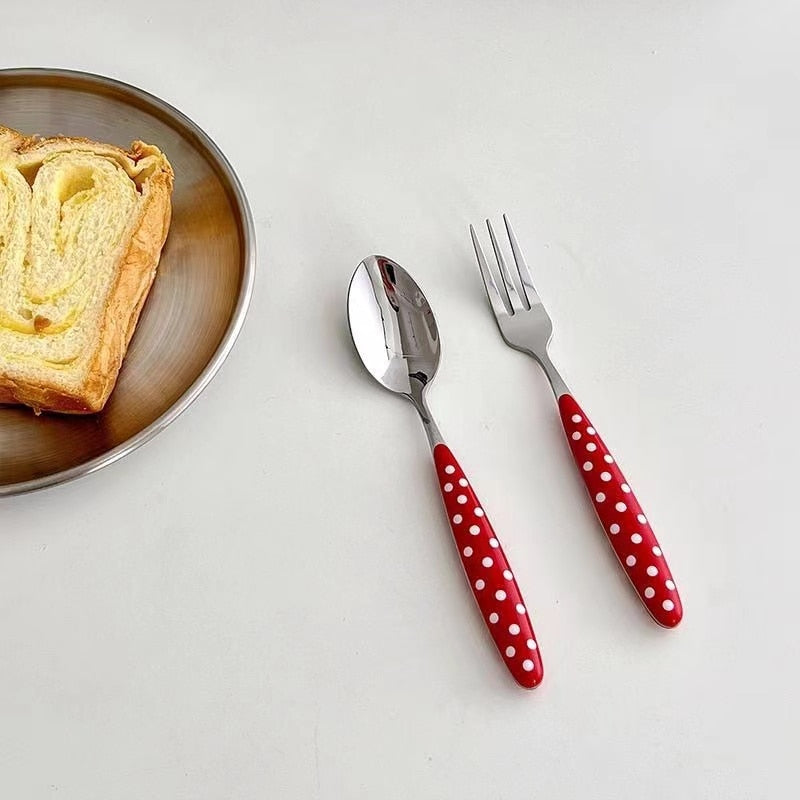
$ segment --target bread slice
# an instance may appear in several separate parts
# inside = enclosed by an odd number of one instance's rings
[[[116,147],[87,140],[59,137],[40,140],[0,126],[0,403],[24,404],[42,410],[70,413],[94,413],[103,408],[115,384],[120,367],[154,277],[170,223],[173,171],[165,156],[155,147],[135,140],[128,153]]]

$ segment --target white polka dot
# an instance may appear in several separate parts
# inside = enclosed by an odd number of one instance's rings
[[[490,623],[495,624],[499,621],[499,616],[496,612],[492,612],[489,616],[489,619]]]
[[[580,439],[582,434],[578,431],[574,431],[571,437],[571,438],[576,441]]]
[[[591,471],[593,467],[592,463],[588,461],[583,463],[583,470],[586,471]]]
[[[479,517],[483,517],[484,516],[484,512],[480,507],[476,507],[474,511],[475,516]]]
[[[445,467],[445,473],[449,475],[453,474],[455,471],[455,467],[451,465],[449,465]]]
[[[626,558],[626,562],[625,562],[627,566],[632,567],[636,564],[636,560],[635,556],[631,555],[630,555]]]
[[[675,585],[674,583],[671,579],[667,579],[665,582],[666,587],[670,590],[674,590],[675,589]]]
[[[646,587],[644,591],[644,596],[649,599],[653,598],[655,594],[655,590],[651,587]]]
[[[482,579],[478,579],[475,583],[475,588],[479,590],[481,590],[486,587],[484,586],[486,585],[484,580]]]
[[[494,563],[492,558],[487,556],[482,559],[482,565],[487,568],[491,567]]]
[[[578,414],[574,414],[571,418],[572,422],[574,423],[578,423],[582,421],[582,417]]]
[[[664,610],[669,611],[673,610],[675,606],[673,601],[669,599],[665,599],[662,603],[662,608],[663,606]]]
[[[618,523],[613,523],[610,527],[609,529],[610,533],[615,535],[620,532],[620,527]]]
[[[596,501],[599,503],[604,502],[606,498],[606,495],[602,492],[598,492],[595,497]]]
[[[443,488],[444,492],[448,493],[452,491],[454,487],[452,483],[448,482],[443,485]]]
[[[642,514],[638,514],[637,516],[637,520],[642,524],[646,524],[648,522],[647,521],[646,517]]]
[[[503,572],[503,577],[507,580],[511,580],[513,579],[513,575],[510,570],[506,569]]]
[[[467,499],[466,495],[461,494],[457,496],[457,502],[462,505],[466,503]]]
[[[597,432],[596,431],[593,427],[589,426],[590,427],[587,427],[586,431],[589,435],[593,435]]]
[[[602,480],[606,482],[607,482],[611,480],[611,475],[609,472],[605,471],[600,474],[601,481]]]
[[[463,549],[463,553],[465,557],[469,557],[473,555],[473,548],[469,546],[468,546]]]
[[[596,451],[597,447],[595,443],[593,442],[588,442],[586,446],[587,451],[592,452]]]
[[[455,514],[453,518],[453,523],[456,524],[460,524],[463,520],[463,516],[459,514]]]
[[[654,577],[659,574],[658,573],[658,568],[652,565],[648,566],[646,571],[649,576]]]
[[[505,651],[506,656],[509,658],[513,657],[516,653],[516,649],[512,646],[508,646]]]
[[[655,545],[652,549],[653,554],[659,558],[662,554],[660,547],[656,546]]]
[[[623,512],[627,510],[627,507],[625,503],[621,502],[617,502],[615,505],[616,510],[620,512]]]
[[[478,525],[471,525],[469,529],[470,534],[474,535],[474,536],[479,534],[481,529]]]
[[[609,454],[605,454],[604,457],[604,461],[609,464],[614,463],[614,461],[613,457]]]
[[[504,590],[500,589],[495,592],[495,596],[497,600],[502,601],[506,599],[506,593]]]
[[[511,635],[518,635],[520,632],[520,627],[517,623],[513,623],[509,626],[508,630]]]
[[[461,487],[464,487],[468,486],[468,480],[464,478],[460,478],[458,482]]]
[[[523,604],[519,603],[516,605],[516,609],[517,613],[521,614],[525,614],[526,610]]]
[[[629,493],[632,491],[627,483],[622,483],[620,488],[621,488],[624,493]]]
[[[489,539],[489,543],[490,547],[494,548],[498,548],[499,547],[499,543],[497,539],[493,537]]]
[[[534,639],[528,639],[526,643],[529,650],[535,650],[537,649],[537,645]]]
[[[631,540],[634,544],[638,544],[642,542],[642,537],[639,533],[635,533],[630,536]]]
[[[529,672],[533,670],[534,666],[533,662],[529,659],[525,659],[522,663],[522,666],[525,671]]]

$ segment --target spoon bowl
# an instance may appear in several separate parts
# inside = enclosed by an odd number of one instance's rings
[[[422,291],[408,272],[395,262],[385,257],[372,255],[362,261],[353,275],[348,292],[348,318],[352,339],[366,369],[383,387],[418,401],[434,377],[440,364],[441,347],[438,329],[430,306]]]

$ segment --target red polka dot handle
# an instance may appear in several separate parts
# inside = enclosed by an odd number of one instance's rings
[[[617,558],[645,607],[656,622],[665,627],[673,628],[682,620],[682,607],[676,586],[660,546],[636,498],[617,464],[584,412],[570,394],[562,394],[558,401],[563,426],[577,466],[591,497],[597,515]]]
[[[472,488],[449,448],[441,443],[434,447],[434,459],[443,499],[460,557],[470,586],[484,620],[498,650],[512,676],[524,688],[534,688],[542,681],[543,667],[534,632],[523,599],[500,544]]]

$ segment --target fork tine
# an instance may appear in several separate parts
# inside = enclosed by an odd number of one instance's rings
[[[507,216],[503,213],[503,218],[517,269],[525,296],[530,308],[535,304],[540,304],[541,300],[533,284],[532,277]]]
[[[520,290],[514,280],[508,269],[498,243],[490,220],[488,218],[486,222],[495,256],[498,264],[502,279],[509,297],[510,304],[513,311],[522,311],[527,310],[525,301],[520,299]]]
[[[493,275],[487,263],[482,249],[476,234],[474,227],[470,224],[470,232],[479,267],[484,285],[492,310],[496,317],[508,316],[509,313],[499,291]]]

